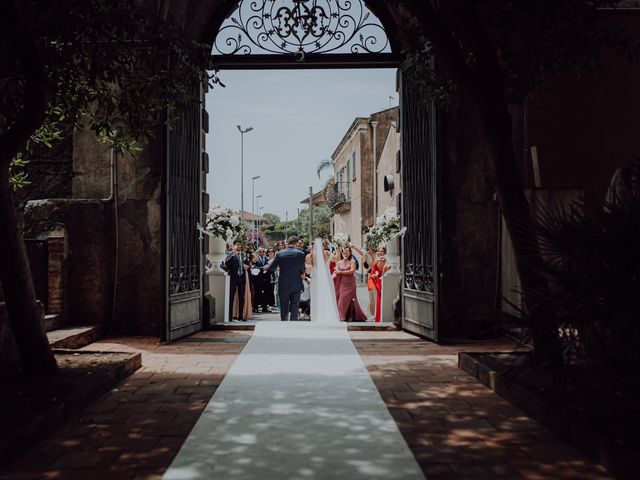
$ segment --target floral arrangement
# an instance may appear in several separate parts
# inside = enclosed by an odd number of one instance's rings
[[[386,242],[399,235],[403,235],[406,230],[406,227],[400,228],[400,217],[395,207],[389,207],[381,216],[377,217],[376,222],[372,227],[370,227],[365,235],[365,243],[367,247],[377,248],[382,243]]]
[[[333,237],[333,242],[337,245],[343,248],[347,245],[348,241],[348,237],[346,234],[342,233],[338,232],[340,233],[336,233]]]
[[[213,205],[206,215],[205,232],[209,235],[231,241],[244,231],[244,225],[240,220],[239,215],[227,207],[219,205]]]

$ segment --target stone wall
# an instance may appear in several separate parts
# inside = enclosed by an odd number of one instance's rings
[[[66,282],[64,289],[67,322],[71,324],[94,324],[107,325],[110,319],[111,308],[113,269],[113,246],[112,209],[108,203],[95,200],[49,199],[28,202],[25,211],[25,237],[46,239],[57,236],[60,231],[65,231],[65,241],[53,243],[58,246],[50,253],[60,259],[60,253],[56,249],[67,249]],[[51,266],[50,274],[55,275],[58,266],[54,262]],[[56,288],[56,283],[50,283],[50,288]]]
[[[111,154],[109,149],[98,143],[94,135],[86,131],[78,131],[74,136],[74,163],[73,196],[79,199],[90,199],[94,202],[111,197],[107,204],[110,212],[105,225],[105,236],[109,239],[108,268],[111,273],[107,298],[112,299],[113,276],[116,271],[115,218],[117,213],[118,258],[116,299],[112,332],[159,336],[163,320],[163,301],[164,275],[162,269],[162,210],[161,206],[163,151],[161,139],[163,134],[160,129],[141,154],[134,157],[127,155],[115,155],[114,160],[117,173],[117,185],[113,194],[111,184]],[[95,236],[90,229],[84,233],[88,241]],[[110,302],[105,307],[110,317],[112,307]]]
[[[47,239],[47,251],[48,255],[47,262],[47,282],[48,290],[47,313],[65,315],[67,310],[67,285],[68,247],[66,231],[60,229],[51,233]]]

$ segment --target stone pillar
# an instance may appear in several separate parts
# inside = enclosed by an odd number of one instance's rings
[[[220,267],[220,263],[225,259],[225,240],[215,237],[208,237],[209,241],[209,252],[207,256],[213,266],[207,273],[208,286],[207,293],[211,303],[210,307],[213,313],[209,321],[212,323],[222,323],[229,320],[229,307],[230,283],[229,276]]]
[[[394,322],[394,302],[398,299],[400,292],[401,271],[399,270],[398,243],[399,239],[396,237],[387,242],[387,260],[391,266],[390,270],[386,272],[382,278],[381,301],[381,320],[385,322]]]

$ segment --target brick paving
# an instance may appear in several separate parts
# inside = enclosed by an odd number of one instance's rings
[[[513,349],[513,345],[506,341],[474,342],[452,346],[442,346],[416,340],[413,336],[403,332],[351,332],[351,336],[376,385],[423,470],[428,480],[529,479],[533,480],[582,479],[589,480],[613,478],[605,468],[588,460],[582,453],[557,438],[544,427],[482,385],[474,378],[457,368],[457,352],[462,351],[504,351]],[[385,340],[378,343],[368,343],[373,340]],[[368,341],[362,344],[357,339]]]
[[[244,347],[245,343],[222,343],[214,340],[226,338],[249,338],[251,331],[222,331],[218,332],[204,332],[194,337],[203,341],[182,341],[167,345],[158,345],[156,339],[142,338],[108,339],[89,345],[86,350],[123,351],[142,352],[143,367],[91,407],[87,408],[56,434],[48,438],[17,461],[8,472],[0,474],[1,479],[21,480],[26,479],[102,480],[159,479],[168,467],[202,411],[231,365]]]
[[[512,346],[504,342],[486,342],[452,346],[440,346],[421,341],[403,332],[351,332],[352,339],[385,340],[377,343],[355,343],[379,391],[429,480],[451,479],[464,480],[519,478],[535,480],[554,479],[613,479],[603,467],[590,462],[580,453],[555,437],[540,425],[457,368],[457,351],[501,350]],[[87,350],[138,351],[143,354],[143,367],[122,384],[18,460],[8,472],[0,475],[3,480],[44,479],[150,479],[159,479],[170,464],[207,402],[242,349],[244,343],[222,343],[214,340],[225,338],[248,338],[252,331],[205,332],[195,336],[202,341],[183,341],[168,345],[158,345],[154,339],[138,338],[109,339],[87,346]]]

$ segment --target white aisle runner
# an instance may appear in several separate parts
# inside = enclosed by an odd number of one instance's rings
[[[394,422],[349,337],[346,324],[329,324],[306,322],[265,322],[257,325],[253,336],[220,385],[165,475],[164,480],[232,480],[249,479],[272,480],[308,479],[347,480],[368,479],[403,480],[424,479],[422,472]]]

